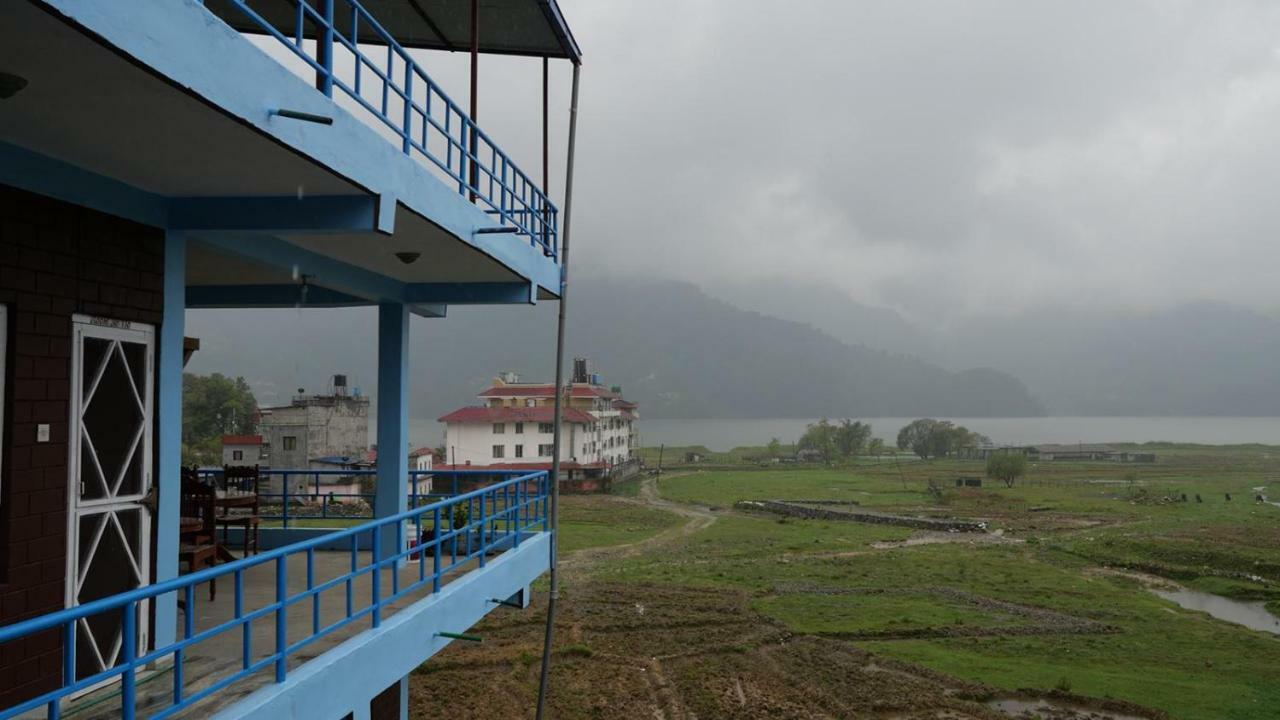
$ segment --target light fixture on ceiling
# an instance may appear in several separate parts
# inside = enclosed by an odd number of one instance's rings
[[[421,254],[418,252],[396,252],[395,255],[402,263],[408,265],[413,263],[418,260]]]
[[[7,99],[12,97],[22,90],[28,85],[28,79],[14,74],[4,72],[0,72],[0,99]]]

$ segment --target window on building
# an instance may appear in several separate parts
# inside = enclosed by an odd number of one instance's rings
[[[538,447],[538,455],[541,457],[549,457],[553,455],[554,448],[553,444],[540,444]]]
[[[514,446],[514,456],[517,458],[522,458],[524,455],[524,445],[519,444]]]
[[[514,432],[517,434],[523,434],[524,430],[524,422],[516,422],[514,428]]]
[[[535,407],[537,403],[537,400],[533,398],[525,399],[525,407]]]
[[[232,459],[235,461],[243,461],[243,450],[234,450],[232,454]]]
[[[554,431],[552,423],[538,423],[538,432],[542,434],[552,434]]]
[[[505,458],[505,445],[492,445],[492,457],[496,459]]]
[[[493,434],[505,434],[505,423],[493,423]]]
[[[282,450],[287,451],[293,451],[297,449],[297,436],[282,436]]]

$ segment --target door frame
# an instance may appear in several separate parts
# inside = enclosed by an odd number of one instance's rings
[[[64,590],[64,607],[75,607],[79,583],[80,517],[136,507],[141,510],[137,533],[139,537],[138,556],[131,559],[138,567],[142,582],[138,587],[146,587],[154,582],[152,562],[152,510],[145,501],[155,485],[154,449],[157,328],[149,324],[75,313],[71,318],[70,394],[68,399],[67,532],[66,579]],[[136,389],[141,396],[143,407],[142,435],[134,451],[142,456],[139,493],[80,501],[81,451],[83,432],[81,425],[84,409],[82,382],[84,341],[85,337],[142,344],[145,348],[144,387]],[[151,650],[150,601],[144,600],[137,604],[138,620],[137,654],[141,655]],[[99,657],[107,667],[115,666],[110,657]],[[104,648],[106,656],[112,655],[112,648]],[[97,684],[79,694],[102,686]]]

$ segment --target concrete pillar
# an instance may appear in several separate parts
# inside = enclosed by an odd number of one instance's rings
[[[409,315],[407,307],[400,303],[381,303],[378,309],[378,349],[377,468],[374,515],[379,518],[392,516],[407,510],[408,440],[408,361]],[[380,541],[385,555],[396,551],[394,527],[383,531]]]
[[[164,240],[163,315],[158,344],[158,396],[155,406],[158,413],[158,467],[154,479],[158,486],[158,508],[152,521],[156,530],[155,569],[157,583],[178,576],[178,561],[181,476],[182,408],[185,294],[186,238],[180,233],[168,230]],[[177,594],[156,597],[154,644],[157,648],[175,641],[177,615]]]

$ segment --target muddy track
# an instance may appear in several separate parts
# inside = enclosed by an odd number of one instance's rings
[[[640,481],[638,498],[612,498],[615,502],[641,505],[671,513],[685,518],[686,522],[658,533],[650,537],[631,543],[601,547],[585,548],[564,556],[559,561],[559,569],[569,574],[580,577],[588,573],[597,565],[621,558],[636,556],[680,538],[689,536],[710,526],[716,522],[717,516],[709,509],[704,507],[677,503],[661,498],[655,477],[647,476]],[[680,475],[667,475],[668,479]]]

